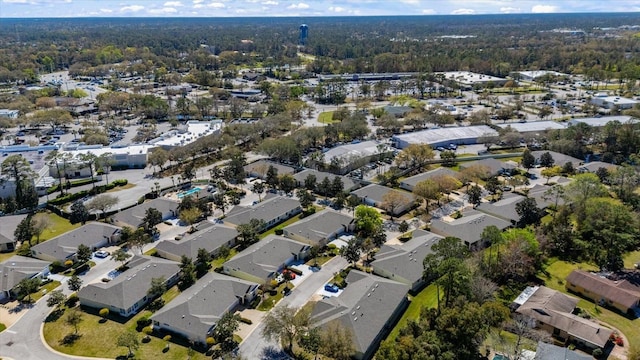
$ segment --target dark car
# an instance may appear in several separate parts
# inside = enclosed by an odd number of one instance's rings
[[[339,287],[337,285],[333,284],[327,284],[324,286],[324,290],[329,292],[336,293],[339,291]]]

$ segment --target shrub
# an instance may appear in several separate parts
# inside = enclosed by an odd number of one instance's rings
[[[620,346],[624,346],[624,339],[623,341],[622,337],[617,337],[615,341],[616,345]]]
[[[209,348],[210,347],[216,344],[216,342],[214,338],[212,337],[207,337],[206,340],[206,344]]]
[[[150,303],[148,309],[153,312],[154,312],[160,309],[165,305],[165,301],[160,297]]]
[[[66,260],[64,264],[65,268],[66,266],[67,268],[72,266],[73,265],[73,261],[71,260]]]
[[[103,308],[99,311],[99,314],[102,318],[106,319],[109,314],[109,309],[107,308]]]
[[[152,334],[153,332],[153,330],[151,326],[147,326],[143,328],[142,331],[146,336],[147,334],[147,336]]]
[[[79,300],[78,296],[74,293],[75,294],[70,295],[68,299],[66,300],[65,305],[70,308],[75,307]]]
[[[149,315],[146,315],[137,320],[137,327],[138,331],[140,331],[145,327],[151,325],[152,321],[152,320],[149,319]]]
[[[128,184],[128,180],[126,179],[117,179],[112,182],[115,186],[123,186]]]
[[[239,321],[246,324],[251,325],[252,325],[252,320],[251,320],[247,318],[241,317]]]
[[[594,349],[592,353],[592,356],[596,358],[600,358],[603,354],[603,352],[602,350],[598,348],[599,349]]]
[[[300,270],[295,268],[288,268],[288,270],[297,275],[302,276],[303,274],[304,273]]]
[[[278,235],[282,235],[283,233],[283,229],[281,228],[276,228],[275,230],[275,234]]]

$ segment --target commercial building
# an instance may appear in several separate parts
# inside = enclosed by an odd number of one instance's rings
[[[483,87],[492,84],[497,87],[505,85],[508,80],[503,78],[466,71],[453,71],[451,72],[438,73],[443,75],[445,79],[453,81],[457,83],[461,87],[466,90],[470,90],[474,88],[474,86],[481,86]]]
[[[504,129],[511,128],[511,129],[521,133],[541,133],[545,131],[552,130],[563,130],[567,127],[562,123],[557,122],[553,121],[530,121],[525,123],[518,122],[506,124],[497,124],[497,126]]]
[[[357,141],[347,144],[334,147],[324,153],[324,158],[325,166],[333,172],[344,174],[352,170],[362,166],[373,160],[376,160],[394,151],[385,143],[377,140],[361,141]]]
[[[0,110],[0,118],[6,118],[13,119],[17,119],[19,115],[19,110],[1,109]]]
[[[477,144],[479,138],[486,137],[495,137],[499,135],[497,131],[486,125],[479,126],[457,127],[448,127],[431,129],[396,135],[392,136],[392,141],[397,148],[402,149],[411,144],[427,144],[433,147],[444,146],[451,144],[460,145],[473,144]]]
[[[554,71],[544,70],[535,70],[533,71],[519,71],[509,74],[514,78],[526,81],[534,81],[539,78],[546,76],[563,77],[567,77],[570,75]]]
[[[626,98],[617,96],[599,95],[591,98],[589,102],[602,108],[611,110],[616,108],[620,110],[630,109],[637,105],[639,102],[633,99]]]
[[[96,156],[100,156],[104,154],[110,154],[112,163],[111,166],[115,168],[121,168],[142,169],[147,166],[147,152],[156,145],[141,144],[126,146],[114,146],[90,145],[82,146],[74,144],[66,144],[63,149],[63,153],[68,153],[72,157],[77,157],[78,155],[91,153]]]
[[[601,117],[581,118],[576,118],[569,120],[569,125],[575,125],[579,123],[586,124],[593,127],[599,127],[606,126],[609,122],[617,121],[623,124],[632,122],[637,124],[637,121],[630,116],[622,115],[618,116],[605,116]]]

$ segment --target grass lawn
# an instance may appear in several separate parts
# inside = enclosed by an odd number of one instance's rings
[[[260,235],[258,239],[263,239],[269,235],[274,234],[275,234],[276,229],[281,229],[296,222],[302,218],[302,212],[294,217],[273,227]]]
[[[73,327],[65,324],[65,314],[55,321],[45,322],[44,331],[44,338],[50,346],[59,351],[71,355],[115,358],[127,354],[126,348],[116,346],[116,342],[119,335],[126,330],[136,330],[136,321],[145,315],[150,316],[152,312],[144,310],[124,323],[110,320],[100,324],[101,316],[82,311],[82,321],[79,326],[79,332],[80,338],[72,344],[66,345],[60,342],[66,335],[74,333]],[[173,359],[186,359],[188,348],[172,341],[169,352],[164,353],[165,343],[160,337],[152,336],[150,342],[142,344],[143,333],[137,332],[141,342],[139,350],[135,352],[136,359],[147,359],[151,360],[172,358]],[[167,303],[179,295],[179,289],[175,286],[167,291],[162,297]],[[203,360],[208,358],[203,354],[196,352],[192,359],[197,360]]]
[[[276,288],[276,294],[272,296],[270,295],[260,302],[256,309],[262,311],[269,311],[277,303],[283,298],[283,290],[287,284],[283,283]],[[293,289],[294,286],[292,284],[288,284],[289,289]]]
[[[62,284],[58,281],[53,281],[41,287],[39,291],[35,293],[31,294],[31,299],[35,302],[42,298],[45,294],[49,293],[61,285]],[[45,291],[44,293],[42,292]]]
[[[6,260],[15,255],[16,255],[16,251],[12,251],[14,252],[0,253],[0,262],[2,262]]]
[[[386,341],[395,341],[401,328],[405,327],[409,320],[415,320],[419,318],[422,307],[433,308],[437,307],[437,290],[435,284],[431,284],[415,296],[411,298],[411,302],[401,318],[389,334]]]
[[[54,213],[48,213],[47,215],[51,224],[43,232],[40,237],[40,242],[45,241],[77,228],[81,226],[82,223],[72,224],[65,218],[61,217]]]
[[[640,250],[639,250],[628,253],[624,258],[624,264],[625,268],[629,269],[633,269],[634,268],[634,264],[639,263],[640,263]]]
[[[332,119],[333,113],[335,112],[331,111],[327,111],[329,112],[324,112],[320,113],[318,118],[318,122],[325,124],[330,124],[335,122],[339,122]]]
[[[6,325],[5,325],[1,323],[0,324],[0,332],[4,331],[6,329]]]
[[[211,271],[213,271],[217,268],[222,267],[223,263],[234,257],[237,253],[238,252],[236,248],[231,248],[230,251],[229,256],[225,257],[216,258],[211,261]]]
[[[304,264],[311,266],[312,266],[315,264],[320,265],[320,266],[324,264],[336,256],[319,256],[314,259],[310,259]]]
[[[557,260],[546,267],[546,270],[550,277],[540,276],[547,280],[545,285],[550,288],[563,292],[580,299],[577,306],[591,314],[591,316],[620,330],[628,339],[630,344],[640,344],[640,319],[631,320],[623,316],[618,313],[596,305],[592,301],[581,298],[577,295],[568,293],[564,285],[564,280],[574,269],[591,270],[598,270],[595,266],[584,263],[573,263]],[[635,257],[640,256],[640,252],[635,252]]]

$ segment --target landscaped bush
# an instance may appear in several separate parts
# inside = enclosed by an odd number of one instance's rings
[[[240,322],[250,325],[252,325],[252,320],[251,320],[247,318],[241,317],[240,320]]]
[[[592,356],[596,358],[600,358],[603,354],[603,352],[602,350],[598,348],[599,349],[594,349],[592,353]]]
[[[276,228],[275,230],[275,234],[278,235],[282,235],[283,233],[283,229],[281,228]]]
[[[137,325],[136,329],[139,331],[140,331],[145,327],[151,325],[152,321],[147,314],[139,319],[138,319],[136,323]]]
[[[128,180],[126,179],[117,179],[112,182],[115,186],[123,186],[128,184]]]
[[[75,294],[70,295],[68,299],[66,300],[65,305],[70,308],[75,307],[79,300],[78,296],[74,293]]]

